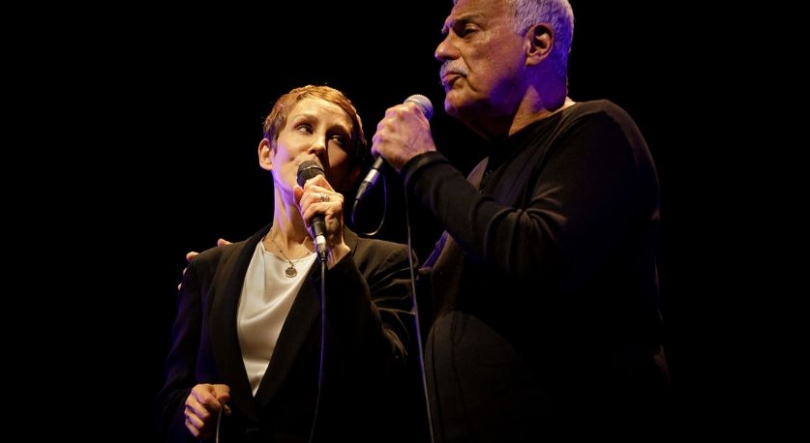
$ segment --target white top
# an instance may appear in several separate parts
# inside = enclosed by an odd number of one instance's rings
[[[248,267],[238,309],[237,326],[238,336],[244,363],[254,396],[264,375],[271,358],[282,327],[298,292],[316,258],[315,252],[293,262],[298,273],[292,278],[286,276],[284,272],[291,264],[287,261],[265,250],[263,242],[259,242]]]

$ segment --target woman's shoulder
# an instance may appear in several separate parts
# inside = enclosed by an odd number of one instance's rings
[[[240,256],[248,248],[251,252],[258,244],[262,237],[266,233],[264,229],[243,240],[211,247],[202,251],[192,260],[192,264],[196,262],[200,265],[216,266],[221,263]]]

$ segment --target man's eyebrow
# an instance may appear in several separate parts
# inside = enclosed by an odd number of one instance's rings
[[[469,13],[471,14],[462,15],[457,17],[447,24],[444,25],[441,32],[445,35],[449,32],[450,28],[456,27],[459,25],[464,25],[468,23],[479,23],[485,20],[485,18],[483,15],[475,13]]]

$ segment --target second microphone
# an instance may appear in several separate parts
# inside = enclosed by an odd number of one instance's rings
[[[376,157],[368,173],[361,183],[358,190],[355,200],[355,204],[363,199],[374,185],[379,177],[385,164],[385,160],[380,156]],[[415,94],[408,97],[403,103],[414,103],[419,107],[426,119],[431,120],[433,113],[433,105],[429,98],[420,94]]]

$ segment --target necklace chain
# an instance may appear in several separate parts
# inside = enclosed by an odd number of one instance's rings
[[[275,231],[270,236],[270,240],[276,247],[283,257],[287,260],[290,265],[285,271],[285,275],[289,278],[293,278],[297,276],[298,273],[296,267],[295,269],[295,264],[299,261],[303,259],[306,255],[293,261],[285,254],[280,246],[275,239]]]

